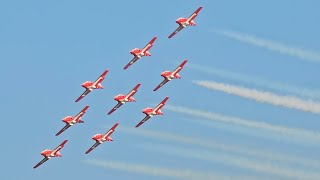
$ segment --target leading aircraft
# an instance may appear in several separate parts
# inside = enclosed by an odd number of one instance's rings
[[[33,167],[34,169],[38,167],[45,162],[53,157],[60,157],[62,156],[60,152],[59,152],[64,146],[67,142],[69,140],[64,140],[60,145],[53,150],[46,149],[41,152],[41,155],[45,157],[37,164]]]
[[[151,53],[149,51],[152,47],[154,42],[156,41],[157,37],[155,36],[144,48],[140,50],[139,48],[135,48],[130,51],[130,53],[134,56],[132,60],[123,68],[124,70],[128,68],[139,59],[144,56],[151,56]]]
[[[73,117],[74,116],[67,116],[61,120],[65,123],[67,124],[55,135],[57,136],[59,135],[67,129],[73,125],[77,123],[84,123],[84,122],[81,118],[86,112],[86,111],[89,107],[90,106],[85,106],[85,108],[80,111],[77,115]]]
[[[173,79],[177,79],[178,77],[180,80],[181,76],[178,73],[182,70],[184,66],[187,62],[187,60],[184,60],[175,70],[171,72],[169,71],[165,71],[161,73],[161,76],[165,79],[152,91],[156,91],[165,84]]]
[[[179,26],[168,38],[172,38],[172,37],[184,28],[188,26],[196,26],[196,22],[195,24],[194,20],[197,16],[201,10],[202,8],[202,6],[201,6],[188,18],[181,17],[179,18],[175,21]]]
[[[145,117],[145,118],[138,123],[135,127],[137,128],[138,127],[151,118],[155,115],[163,115],[162,110],[161,112],[161,108],[163,108],[166,102],[169,98],[170,97],[167,97],[163,99],[163,101],[154,108],[150,108],[150,107],[145,108],[142,112],[147,115]]]
[[[114,140],[110,137],[111,135],[115,130],[119,123],[115,123],[113,127],[108,131],[104,134],[97,134],[92,137],[92,139],[96,141],[96,143],[90,148],[84,153],[87,154],[89,153],[98,146],[106,141],[112,141]]]
[[[105,78],[106,74],[108,73],[108,69],[106,69],[99,77],[96,81],[93,82],[89,81],[84,82],[81,86],[86,89],[84,93],[74,102],[77,102],[81,100],[81,99],[87,95],[92,91],[95,89],[103,89],[103,87],[101,83],[102,83]]]
[[[119,108],[120,107],[127,102],[135,102],[135,98],[134,100],[133,95],[137,92],[139,87],[140,87],[141,84],[140,83],[138,84],[126,95],[120,94],[114,97],[114,100],[118,101],[118,103],[111,111],[107,113],[109,115]]]

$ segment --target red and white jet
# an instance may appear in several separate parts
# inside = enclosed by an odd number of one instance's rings
[[[187,62],[187,60],[184,60],[173,72],[167,71],[162,72],[161,75],[165,79],[152,91],[156,91],[161,87],[168,82],[173,79],[177,79],[179,78],[180,80],[181,76],[178,73],[182,70],[184,66]]]
[[[195,24],[194,20],[197,16],[202,8],[202,6],[201,6],[188,18],[186,18],[182,17],[178,18],[175,22],[180,25],[179,26],[168,38],[171,38],[180,31],[187,26],[196,26],[196,22]]]
[[[74,102],[77,102],[81,100],[81,99],[87,95],[92,91],[95,89],[103,89],[102,82],[105,78],[106,74],[108,73],[108,69],[104,71],[97,80],[93,82],[89,81],[84,82],[81,86],[86,89],[84,93]]]
[[[130,51],[130,53],[135,57],[122,69],[126,69],[134,63],[139,59],[144,56],[151,56],[151,53],[149,51],[153,45],[153,44],[157,38],[156,35],[144,48],[140,50],[139,48],[135,48]]]
[[[92,137],[92,139],[96,141],[96,143],[89,149],[84,153],[87,154],[89,153],[99,145],[105,142],[106,141],[112,141],[114,140],[110,137],[111,135],[115,130],[119,123],[115,123],[113,127],[108,131],[104,134],[97,134]]]
[[[109,115],[119,108],[120,107],[127,102],[135,102],[135,98],[134,100],[133,95],[137,92],[139,87],[140,87],[141,84],[137,84],[127,95],[120,94],[114,97],[114,100],[118,101],[118,104],[107,114]]]
[[[157,105],[154,109],[149,107],[145,108],[142,112],[147,115],[146,116],[143,120],[141,120],[135,127],[137,128],[138,127],[151,118],[155,115],[163,115],[162,110],[161,112],[161,108],[163,108],[166,102],[169,98],[170,97],[166,97],[161,103]]]
[[[65,123],[67,124],[55,135],[57,136],[59,135],[67,129],[73,125],[77,123],[84,123],[84,122],[81,118],[86,112],[86,111],[89,107],[90,106],[86,106],[85,108],[80,111],[77,115],[73,117],[74,116],[67,116],[61,120]]]
[[[46,149],[41,152],[41,155],[45,157],[37,164],[33,167],[35,169],[36,168],[45,162],[53,157],[60,157],[62,156],[60,152],[59,152],[64,146],[67,142],[69,140],[64,140],[60,145],[53,150]]]

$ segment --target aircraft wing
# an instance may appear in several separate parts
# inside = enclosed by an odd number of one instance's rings
[[[140,51],[145,52],[149,50],[150,50],[150,49],[153,45],[153,44],[157,38],[156,36],[154,37],[153,38],[153,39]]]
[[[139,88],[141,84],[140,83],[138,84],[127,94],[125,98],[128,99],[134,95],[138,90],[138,88]]]
[[[123,105],[121,102],[118,102],[118,103],[111,111],[106,114],[110,115],[111,114],[116,110]]]
[[[187,21],[191,21],[195,19],[199,13],[202,8],[202,6],[200,6],[187,20]]]
[[[69,140],[65,140],[51,152],[53,153],[51,154],[54,154],[63,148],[64,146],[68,141]]]
[[[77,98],[75,102],[78,102],[92,91],[89,89],[87,89],[81,94],[82,95],[78,97],[78,100]]]
[[[96,85],[100,83],[104,80],[107,73],[108,73],[108,69],[106,69],[99,77],[94,83],[93,85]]]
[[[48,157],[44,157],[42,160],[33,167],[34,169],[38,167],[48,160],[50,159]]]
[[[164,99],[163,100],[159,105],[154,108],[154,112],[157,112],[158,111],[164,106],[166,102],[169,98],[168,96]]]
[[[101,144],[102,143],[96,142],[95,144],[88,149],[85,153],[86,154],[90,153],[91,151]]]
[[[180,24],[179,26],[172,34],[167,37],[170,38],[171,38],[185,27],[181,26]]]
[[[111,130],[109,130],[105,133],[104,138],[109,137],[115,130],[119,123],[115,123],[112,128],[109,129]]]
[[[81,118],[86,112],[86,110],[90,107],[88,105],[86,106],[74,117],[73,121],[75,121]]]
[[[134,58],[122,69],[127,69],[128,68],[140,58],[136,56],[134,56]]]
[[[187,60],[184,60],[172,73],[173,77],[174,76],[182,70],[184,66],[187,62]]]
[[[152,91],[156,91],[161,87],[168,82],[170,81],[166,78],[164,78],[164,80]]]
[[[145,122],[151,118],[149,115],[145,115],[147,116],[139,122],[135,127],[137,128],[143,124]]]
[[[66,124],[55,136],[58,136],[59,135],[66,130],[71,126],[70,124]]]

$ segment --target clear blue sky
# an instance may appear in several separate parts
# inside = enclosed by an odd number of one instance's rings
[[[116,122],[120,123],[119,127],[131,127],[135,130],[150,130],[174,133],[183,136],[200,138],[243,147],[249,147],[257,151],[261,149],[320,161],[319,145],[314,144],[284,143],[274,138],[256,137],[257,131],[247,128],[241,130],[253,133],[241,133],[238,128],[231,124],[216,123],[217,128],[210,128],[197,123],[198,119],[164,109],[164,116],[153,118],[137,129],[133,127],[145,116],[141,112],[144,107],[151,106],[159,102],[166,96],[170,96],[168,104],[177,105],[251,119],[255,119],[285,126],[320,131],[319,115],[261,103],[196,86],[191,80],[213,80],[221,82],[241,85],[241,83],[211,75],[188,68],[188,63],[181,73],[182,79],[170,82],[157,92],[151,91],[162,79],[159,74],[165,70],[172,70],[184,59],[188,59],[190,63],[217,68],[308,88],[320,88],[320,64],[309,62],[234,40],[212,32],[215,29],[233,30],[284,43],[292,46],[320,52],[319,2],[315,0],[304,1],[300,0],[238,1],[188,1],[184,0],[166,1],[105,1],[101,0],[91,1],[72,0],[66,1],[0,1],[0,38],[1,114],[1,167],[0,179],[48,179],[132,179],[169,179],[165,177],[148,175],[100,167],[86,163],[86,160],[117,161],[142,164],[177,169],[191,169],[195,172],[218,172],[224,176],[236,175],[273,177],[270,175],[218,162],[210,163],[200,160],[169,155],[159,152],[151,151],[142,147],[153,144],[174,147],[177,143],[139,136],[118,131],[113,134],[113,142],[103,144],[88,155],[83,154],[94,142],[91,138],[95,133],[103,133]],[[79,85],[87,80],[94,80],[106,69],[111,70],[103,83],[105,89],[94,91],[77,104],[73,101],[85,90]],[[139,82],[143,85],[135,96],[137,103],[128,103],[110,116],[105,115],[116,103],[113,99],[115,95],[127,92]],[[172,39],[166,38],[177,26],[174,21],[179,17],[188,17],[200,4],[204,7],[196,20],[197,26],[184,29]],[[159,36],[151,51],[152,56],[142,58],[126,71],[121,69],[133,58],[129,51],[136,47],[141,48],[154,36]],[[91,106],[83,118],[85,123],[72,127],[58,137],[53,136],[64,124],[60,121],[64,116],[77,114],[86,104]],[[35,170],[31,168],[42,159],[40,152],[46,148],[52,149],[65,139],[70,139],[62,151],[62,158],[55,158],[47,162]],[[196,152],[206,149],[182,143],[181,146],[186,146]],[[242,84],[249,88],[259,88],[249,84]],[[223,153],[218,150],[212,151],[212,155]],[[231,152],[231,156],[242,156]]]

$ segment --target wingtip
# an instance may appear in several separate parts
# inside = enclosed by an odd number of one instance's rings
[[[104,72],[104,74],[108,73],[109,71],[109,69],[106,69]]]
[[[134,88],[136,91],[141,85],[141,83],[138,83]]]
[[[61,143],[61,146],[63,146],[69,141],[67,139],[65,140]]]

